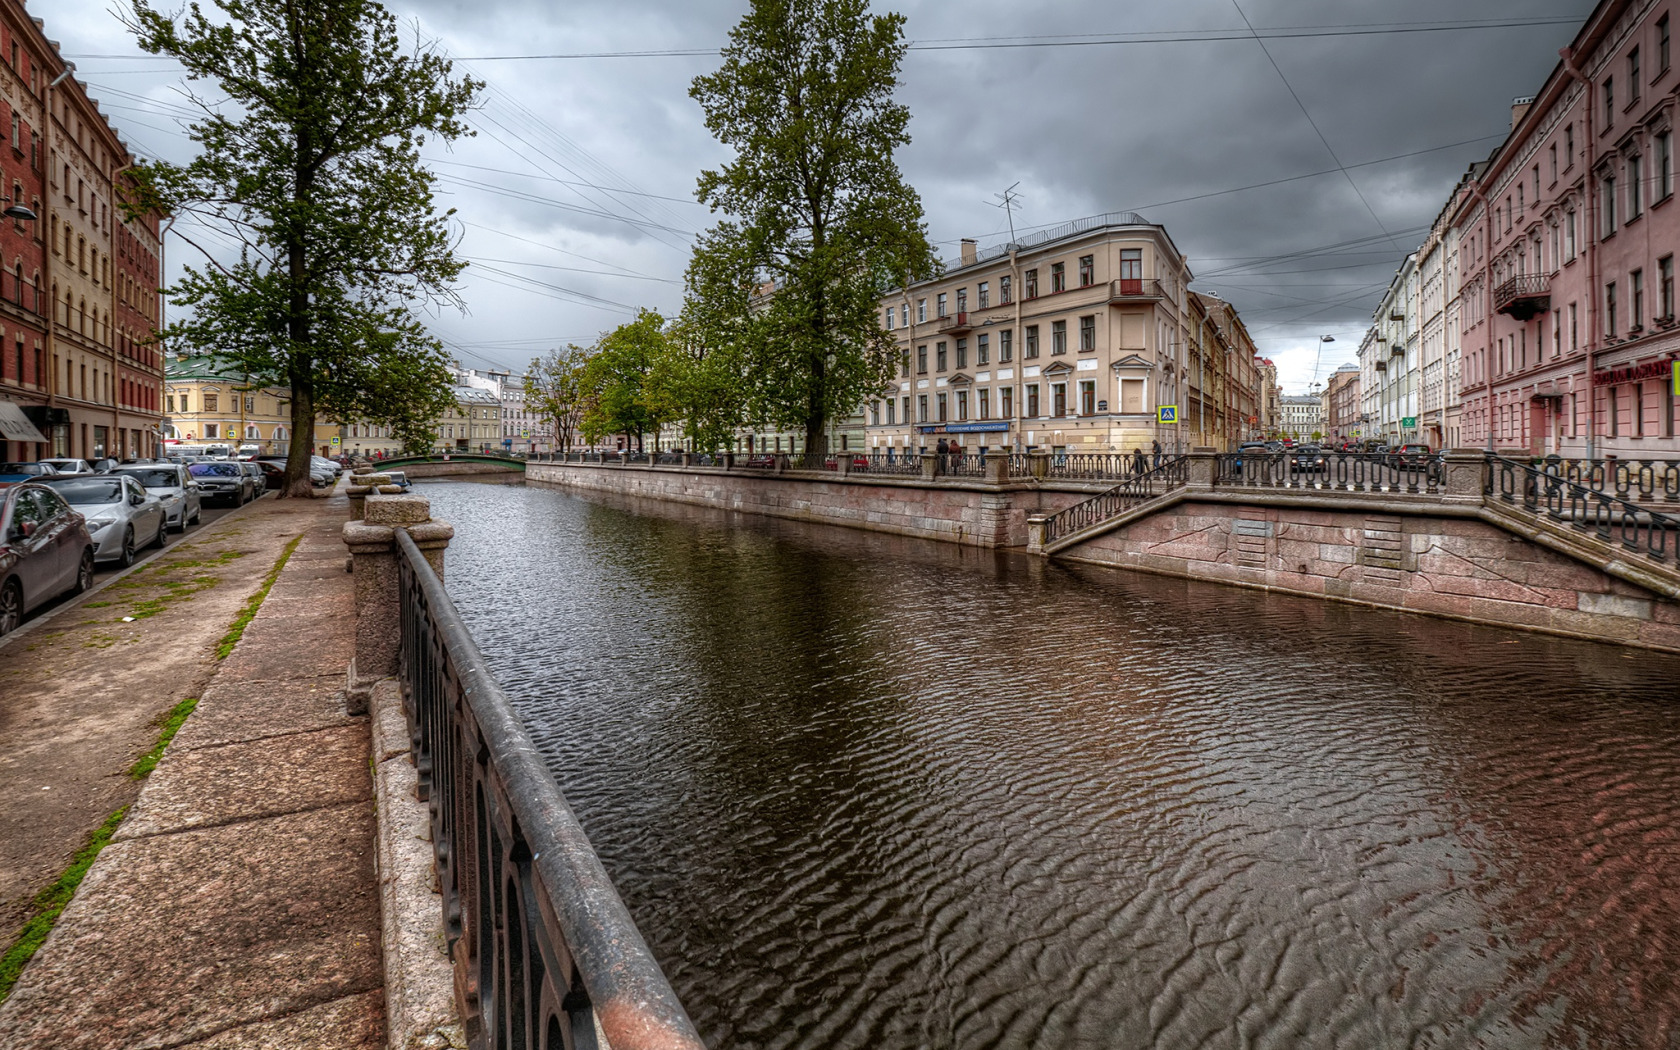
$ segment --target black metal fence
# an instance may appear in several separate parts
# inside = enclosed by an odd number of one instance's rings
[[[399,530],[400,672],[422,799],[428,806],[447,937],[473,1050],[595,1048],[597,1023],[613,1050],[699,1048],[703,1045],[523,726],[487,666],[440,581],[407,533]]]
[[[1608,457],[1590,459],[1558,456],[1553,455],[1531,463],[1536,467],[1570,482],[1592,489],[1610,492],[1623,499],[1639,503],[1680,503],[1680,460],[1645,458],[1641,459]]]
[[[853,455],[850,472],[876,475],[920,477],[921,471],[921,459],[919,455],[907,451],[903,454],[889,455],[883,452],[857,453]]]
[[[1542,515],[1584,533],[1590,533],[1603,542],[1619,544],[1623,549],[1663,563],[1676,562],[1675,540],[1680,518],[1642,507],[1618,495],[1571,480],[1543,466],[1526,463],[1489,454],[1483,494],[1537,516]]]
[[[1163,460],[1160,466],[1132,476],[1105,492],[1051,516],[1045,522],[1044,543],[1048,545],[1119,515],[1143,503],[1168,493],[1185,485],[1188,479],[1188,460],[1182,456],[1173,456]]]
[[[1046,477],[1051,479],[1072,480],[1116,480],[1133,477],[1148,472],[1163,463],[1161,458],[1152,459],[1147,455],[1120,453],[1052,453],[1047,462]]]
[[[1383,453],[1310,452],[1297,450],[1274,453],[1237,452],[1218,455],[1214,483],[1220,486],[1294,489],[1331,492],[1437,494],[1445,491],[1445,466],[1439,458],[1431,455],[1412,457]]]

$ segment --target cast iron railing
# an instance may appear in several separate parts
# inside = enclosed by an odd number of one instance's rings
[[[1536,467],[1570,482],[1592,489],[1610,492],[1625,500],[1640,503],[1664,502],[1671,503],[1680,502],[1680,460],[1644,458],[1577,458],[1552,455],[1534,463]]]
[[[456,971],[470,1046],[477,1050],[595,1048],[597,1023],[612,1048],[702,1048],[702,1044],[550,773],[436,575],[407,532],[397,530],[401,646],[399,668],[422,800],[428,805],[448,950]]]
[[[1009,457],[1008,476],[1014,478],[1024,478],[1033,476],[1032,467],[1032,458],[1028,453],[1010,452]]]
[[[889,456],[881,452],[872,452],[865,454],[853,454],[850,470],[854,473],[863,473],[879,475],[919,476],[921,472],[921,455],[906,451],[903,455],[896,454]]]
[[[1570,480],[1541,467],[1489,454],[1484,482],[1484,495],[1537,516],[1543,515],[1555,522],[1566,523],[1577,531],[1592,534],[1605,543],[1616,543],[1629,552],[1642,554],[1655,561],[1671,565],[1676,561],[1674,539],[1680,528],[1680,517],[1650,510],[1614,494]]]
[[[986,455],[981,453],[953,452],[947,453],[940,457],[939,471],[942,475],[952,477],[984,477],[986,472]]]
[[[1185,485],[1188,478],[1188,459],[1182,455],[1163,459],[1161,466],[1133,476],[1105,492],[1051,516],[1045,521],[1044,541],[1046,545],[1101,523]]]
[[[1214,482],[1217,486],[1275,488],[1328,493],[1374,493],[1439,494],[1445,490],[1445,465],[1433,454],[1417,455],[1390,453],[1350,453],[1332,452],[1306,453],[1298,450],[1274,453],[1237,452],[1218,455]]]
[[[1149,472],[1155,464],[1146,455],[1142,458],[1130,453],[1052,453],[1048,460],[1046,476],[1051,479],[1080,480],[1117,480]]]

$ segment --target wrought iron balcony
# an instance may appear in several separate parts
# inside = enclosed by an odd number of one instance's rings
[[[953,316],[948,316],[941,319],[938,330],[939,334],[953,334],[960,335],[969,332],[973,326],[970,322],[970,313],[965,310],[960,310]]]
[[[1109,301],[1110,305],[1161,301],[1167,297],[1159,281],[1151,279],[1131,278],[1122,278],[1111,281]]]
[[[1507,280],[1496,287],[1494,294],[1494,308],[1496,312],[1504,313],[1520,321],[1526,321],[1550,308],[1549,279],[1542,275],[1524,275]]]

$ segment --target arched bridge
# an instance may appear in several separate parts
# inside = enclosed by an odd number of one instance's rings
[[[524,473],[525,461],[521,458],[488,453],[452,453],[394,457],[375,461],[373,465],[377,469],[401,470],[411,478],[426,478]]]

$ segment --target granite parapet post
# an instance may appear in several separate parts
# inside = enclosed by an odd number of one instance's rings
[[[422,496],[399,494],[366,495],[363,519],[345,522],[342,539],[350,550],[356,609],[355,649],[348,673],[348,701],[353,713],[365,713],[374,683],[397,674],[400,637],[400,597],[396,537],[398,530],[407,532],[441,580],[443,576],[444,553],[454,530],[449,524],[431,520],[429,500]]]

